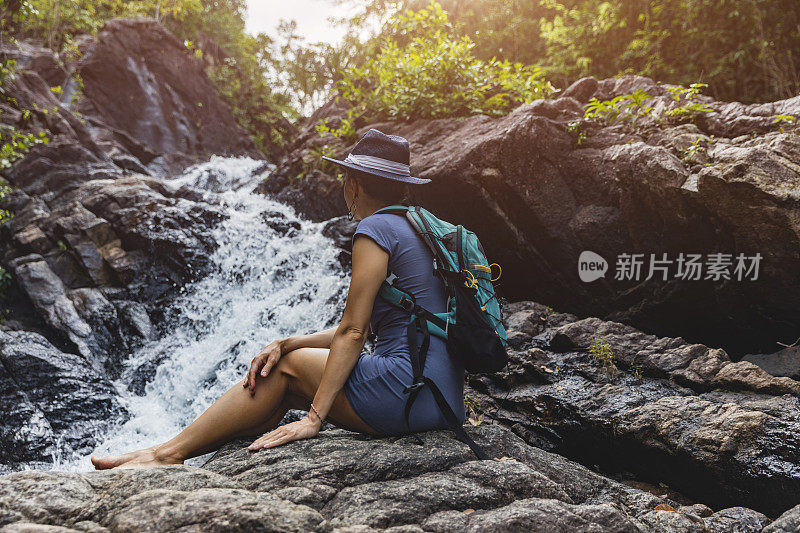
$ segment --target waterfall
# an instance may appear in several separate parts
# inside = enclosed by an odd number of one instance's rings
[[[341,316],[349,280],[337,259],[339,251],[330,239],[321,234],[322,224],[301,219],[290,207],[251,192],[263,175],[255,171],[265,163],[251,159],[213,157],[209,162],[190,168],[182,175],[165,181],[172,187],[190,185],[209,192],[208,196],[225,208],[228,217],[212,231],[219,248],[210,259],[214,269],[206,277],[183,287],[165,314],[170,317],[166,335],[143,346],[128,358],[121,376],[115,385],[131,417],[100,437],[94,453],[99,455],[114,454],[143,448],[169,439],[192,421],[229,388],[242,381],[253,357],[273,339],[293,334],[312,332],[334,326]],[[88,456],[57,458],[53,468],[73,470],[92,469]],[[143,387],[132,386],[144,368],[151,368],[152,376]],[[202,457],[186,463],[201,464]]]

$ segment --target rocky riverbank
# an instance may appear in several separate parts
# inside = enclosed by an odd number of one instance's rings
[[[173,531],[202,523],[204,530],[327,531],[482,531],[511,530],[562,531],[789,532],[800,523],[800,505],[795,507],[798,481],[797,406],[800,383],[767,375],[749,363],[731,363],[724,352],[667,338],[655,338],[620,324],[556,313],[531,301],[508,304],[506,321],[512,343],[512,365],[500,374],[472,378],[470,395],[486,415],[481,425],[468,429],[498,460],[477,462],[469,449],[445,431],[383,440],[336,430],[323,431],[319,437],[256,453],[246,451],[246,441],[231,442],[201,467],[165,467],[154,470],[77,473],[20,472],[0,477],[0,521],[11,531],[27,531],[31,523],[59,526],[79,531]],[[614,353],[615,370],[585,350],[588,335],[601,334]],[[665,490],[664,480],[680,492]],[[635,361],[641,373],[630,373]]]
[[[500,283],[512,363],[500,373],[469,377],[468,403],[483,423],[467,429],[502,461],[475,461],[468,448],[443,431],[385,440],[335,430],[270,451],[248,453],[243,442],[228,443],[202,466],[167,467],[150,471],[48,472],[64,456],[85,456],[131,416],[142,432],[153,414],[132,413],[138,399],[163,396],[195,409],[241,373],[240,361],[270,327],[328,326],[340,308],[354,222],[345,221],[338,182],[318,169],[308,179],[292,180],[323,143],[345,154],[348,145],[312,132],[316,118],[342,116],[333,101],[318,111],[272,171],[215,95],[199,61],[158,25],[145,21],[109,21],[97,40],[81,41],[82,58],[66,61],[31,43],[4,47],[0,53],[17,59],[20,70],[8,88],[15,106],[3,104],[0,120],[31,132],[46,128],[52,137],[2,174],[15,188],[2,204],[15,216],[0,228],[0,263],[11,275],[0,339],[0,481],[0,526],[6,531],[170,531],[182,529],[296,531],[531,531],[639,531],[786,532],[800,529],[800,383],[791,378],[791,347],[775,368],[767,355],[739,360],[744,353],[794,340],[798,333],[798,138],[796,131],[771,122],[774,114],[800,114],[798,98],[757,106],[699,100],[715,110],[687,125],[642,122],[637,130],[579,121],[582,103],[646,88],[666,110],[675,108],[664,88],[643,77],[580,81],[558,98],[521,106],[506,117],[363,125],[406,136],[412,141],[412,173],[435,180],[422,196],[433,211],[478,231],[491,259],[505,267]],[[586,247],[604,255],[627,251],[767,251],[760,282],[642,282],[632,287],[609,278],[585,285],[575,277],[577,252]],[[49,90],[56,84],[68,85],[74,71],[84,78],[85,94],[78,104]],[[215,282],[181,309],[170,307],[185,286],[214,277]],[[202,305],[240,290],[246,313]],[[285,206],[249,193],[255,189],[322,223],[319,228],[297,218]],[[127,99],[152,105],[139,115],[120,112]],[[246,157],[191,167],[212,153]],[[228,336],[204,338],[214,324],[225,324]]]

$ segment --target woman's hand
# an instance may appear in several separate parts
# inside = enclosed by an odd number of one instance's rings
[[[262,377],[267,377],[270,371],[277,363],[283,354],[283,344],[286,339],[280,339],[272,342],[259,353],[252,361],[247,376],[243,382],[243,387],[248,388],[251,396],[255,394],[255,388],[256,376],[260,373]]]
[[[269,448],[281,445],[293,441],[315,437],[319,433],[321,426],[321,422],[317,419],[313,420],[307,416],[305,418],[279,427],[255,440],[248,448],[248,450],[256,450],[260,448]]]

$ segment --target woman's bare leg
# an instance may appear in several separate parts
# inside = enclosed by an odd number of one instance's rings
[[[186,459],[210,452],[237,437],[258,436],[276,427],[287,410],[293,408],[307,409],[320,383],[329,351],[324,348],[301,348],[285,354],[266,378],[257,373],[255,391],[253,395],[238,382],[225,393],[193,422],[176,436],[164,443],[145,449],[121,455],[102,458],[91,457],[96,469],[113,468],[120,465],[135,466],[181,463]],[[353,410],[342,390],[334,401],[328,419],[337,426],[354,431],[374,434],[375,433]]]

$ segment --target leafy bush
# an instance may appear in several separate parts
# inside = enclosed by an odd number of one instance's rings
[[[347,68],[336,86],[339,94],[354,104],[354,110],[346,119],[352,121],[361,114],[369,121],[388,119],[410,120],[418,118],[432,118],[466,116],[481,113],[492,115],[506,114],[518,104],[549,96],[556,90],[543,77],[542,68],[499,60],[482,61],[473,55],[474,42],[467,36],[455,37],[446,14],[438,3],[432,0],[429,6],[418,11],[407,10],[394,16],[391,21],[396,37],[386,37],[376,55],[367,58],[363,64]]]
[[[0,170],[10,167],[12,163],[22,157],[34,144],[47,143],[48,139],[44,130],[37,133],[26,133],[13,126],[0,123]],[[0,100],[7,100],[5,85],[14,79],[16,68],[16,61],[3,58],[0,62]],[[31,115],[30,110],[22,109],[22,121],[27,121]],[[7,217],[8,212],[0,211],[0,223]],[[0,200],[4,196],[8,189],[0,189]]]
[[[541,37],[544,41],[543,53],[538,59],[546,69],[546,75],[564,85],[582,76],[592,75],[601,78],[625,74],[638,74],[673,83],[701,80],[708,83],[716,99],[747,102],[776,100],[796,96],[800,90],[800,13],[796,0],[596,0],[522,0],[522,3],[539,2],[549,11],[541,18]]]
[[[585,107],[584,119],[595,120],[611,126],[619,119],[621,121],[630,120],[633,127],[635,127],[637,119],[643,116],[650,114],[652,110],[652,106],[644,105],[645,101],[653,97],[643,89],[639,89],[631,94],[618,95],[610,100],[601,101],[593,96]]]
[[[9,126],[0,124],[0,169],[8,168],[15,161],[22,157],[30,148],[33,144],[48,143],[48,139],[45,132],[41,131],[37,134],[21,132]]]
[[[115,17],[126,17],[149,16],[159,20],[168,19],[179,21],[190,15],[202,11],[203,7],[201,0],[73,0],[66,2],[59,0],[24,0],[23,4],[27,5],[27,14],[21,17],[17,31],[23,36],[41,38],[48,47],[59,51],[76,36],[82,34],[95,34],[106,20]]]
[[[609,100],[600,100],[595,97],[591,98],[584,108],[584,119],[591,120],[607,125],[628,121],[631,127],[635,128],[638,120],[653,113],[653,106],[646,105],[646,101],[653,98],[648,92],[640,88],[635,93],[619,95]],[[674,100],[683,104],[664,111],[658,118],[660,122],[691,122],[699,115],[714,110],[695,100],[703,88],[708,86],[703,83],[693,83],[688,88],[680,85],[674,86],[665,86],[666,90],[671,94]],[[568,124],[568,131],[575,134],[581,125],[577,122]]]
[[[793,125],[796,121],[797,117],[791,115],[777,114],[772,117],[772,123],[780,124],[779,132],[784,133],[784,127],[787,125]]]
[[[679,102],[683,101],[684,105],[668,110],[664,114],[669,120],[675,122],[691,122],[702,113],[712,112],[713,110],[700,102],[694,101],[704,87],[708,85],[704,83],[693,83],[688,88],[681,85],[666,88],[672,94],[675,101]]]

